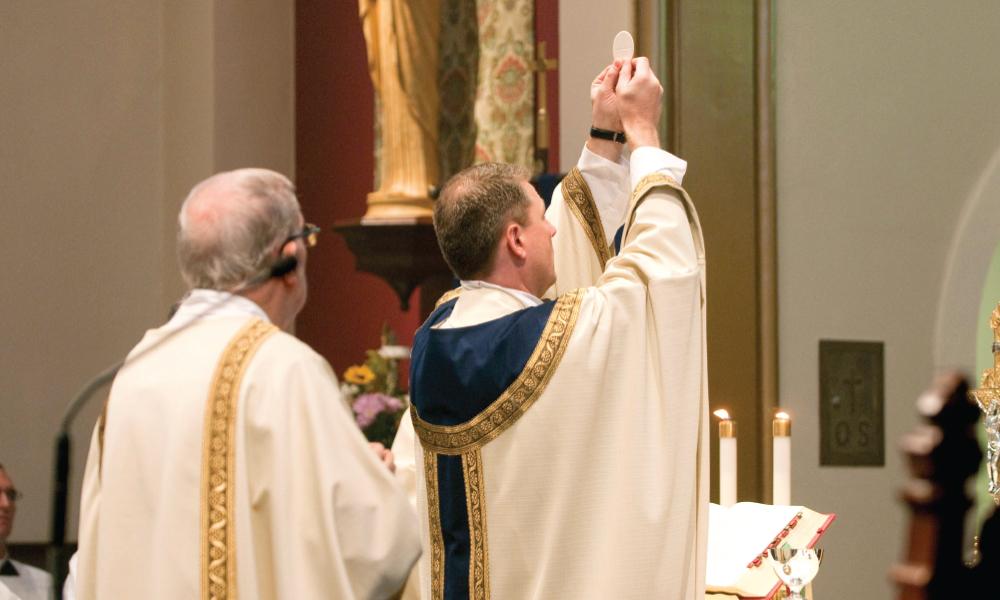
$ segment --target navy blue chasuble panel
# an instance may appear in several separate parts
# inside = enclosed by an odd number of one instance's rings
[[[614,237],[613,244],[614,250],[616,255],[620,254],[621,250],[622,240],[624,232],[624,224],[617,229]]]
[[[445,303],[435,310],[416,334],[412,351],[410,379],[412,404],[419,418],[434,425],[449,426],[459,425],[477,416],[501,395],[521,373],[535,349],[555,304],[550,302],[474,326],[450,329],[431,329],[451,314],[457,299]],[[467,503],[465,474],[462,455],[437,454],[436,459],[440,523],[444,554],[443,597],[447,600],[468,599],[470,591],[471,536]]]
[[[545,302],[540,306],[524,309],[503,317],[474,326],[446,329],[431,329],[450,315],[457,299],[445,303],[435,310],[415,335],[412,352],[410,376],[411,400],[420,418],[434,425],[447,426],[459,425],[475,417],[500,396],[520,375],[537,344],[555,305],[554,301]]]
[[[471,558],[470,528],[466,506],[465,482],[461,456],[438,455],[437,459],[438,471],[439,505],[442,539],[444,547],[444,592],[443,596],[445,600],[469,599],[469,566]]]

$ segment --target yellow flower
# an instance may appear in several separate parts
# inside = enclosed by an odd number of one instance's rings
[[[375,376],[374,372],[366,365],[355,365],[350,367],[345,371],[344,376],[345,380],[351,383],[359,385],[364,385],[369,383],[374,380]]]

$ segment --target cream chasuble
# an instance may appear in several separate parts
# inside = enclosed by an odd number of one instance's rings
[[[441,303],[415,337],[411,375],[419,510],[425,553],[420,565],[423,598],[570,599],[642,598],[700,600],[704,594],[708,501],[708,438],[704,319],[704,251],[695,209],[669,170],[674,157],[657,149],[641,149],[631,156],[632,201],[621,200],[624,225],[622,250],[614,257],[602,213],[589,189],[586,168],[564,182],[547,214],[556,225],[557,300],[530,307],[510,293],[487,287],[466,291]]]
[[[376,460],[341,399],[336,379],[325,360],[297,339],[252,316],[229,308],[198,322],[125,367],[114,382],[106,409],[92,440],[82,497],[77,597],[82,599],[129,598],[159,599],[198,598],[387,598],[398,591],[420,550],[412,508],[386,468]],[[170,333],[172,323],[149,332],[132,353],[132,357]]]

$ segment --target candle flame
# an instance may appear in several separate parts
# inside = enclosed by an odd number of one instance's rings
[[[726,409],[717,409],[713,414],[719,418],[723,420],[730,420],[731,417]]]
[[[790,420],[790,415],[783,411],[779,412],[775,414],[775,419],[784,420]]]

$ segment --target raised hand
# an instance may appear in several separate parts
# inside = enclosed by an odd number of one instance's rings
[[[650,67],[648,59],[644,57],[639,57],[630,62],[626,61],[620,70],[616,87],[617,105],[619,114],[628,142],[632,148],[643,146],[659,146],[658,124],[662,106],[661,100],[663,88]]]
[[[591,85],[592,117],[592,125],[600,129],[618,132],[623,131],[622,124],[619,117],[618,102],[615,91],[615,87],[617,83],[621,61],[616,62],[607,66],[594,80]],[[613,162],[618,162],[622,152],[622,145],[612,141],[599,139],[592,137],[587,140],[587,147],[593,152]]]
[[[592,105],[592,125],[599,128],[615,131],[622,131],[622,126],[618,111],[615,89],[618,79],[621,61],[616,61],[603,69],[593,81],[591,85],[590,94]]]

